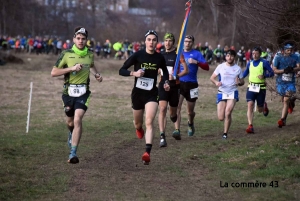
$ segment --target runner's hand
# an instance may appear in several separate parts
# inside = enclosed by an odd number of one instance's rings
[[[98,82],[102,82],[103,80],[102,76],[98,73],[95,74],[95,78],[96,78]]]
[[[82,65],[80,64],[75,64],[72,68],[73,73],[75,70],[77,72],[81,70],[82,69]]]
[[[188,60],[189,63],[197,64],[197,60],[190,58]]]
[[[293,73],[294,71],[292,67],[288,67],[284,69],[284,73]]]
[[[222,84],[222,82],[218,82],[217,81],[216,86],[220,87]]]
[[[143,76],[145,72],[141,69],[139,69],[139,70],[135,72],[135,77],[143,77]]]
[[[263,75],[259,75],[257,76],[260,80],[264,79],[264,76]]]
[[[164,87],[165,91],[169,91],[170,89],[169,81],[168,83],[167,81],[164,85]]]

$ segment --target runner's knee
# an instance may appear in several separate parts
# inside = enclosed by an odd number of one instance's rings
[[[167,106],[160,106],[160,113],[166,113],[167,109]]]
[[[174,116],[170,116],[171,121],[174,123],[177,121],[177,114]]]
[[[192,118],[196,117],[195,116],[195,112],[192,112],[187,114]]]

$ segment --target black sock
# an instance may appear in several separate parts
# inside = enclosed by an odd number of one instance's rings
[[[152,144],[146,144],[146,151],[149,155],[150,153],[152,148]]]
[[[162,132],[160,134],[161,137],[165,138],[165,134],[166,133]]]
[[[170,116],[171,121],[174,123],[177,121],[177,113],[174,117]]]
[[[226,136],[227,136],[227,133],[222,134]]]
[[[188,120],[188,125],[191,126],[193,126],[193,123],[190,123]]]

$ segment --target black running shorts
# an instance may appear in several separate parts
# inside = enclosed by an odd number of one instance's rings
[[[90,99],[90,91],[87,91],[85,94],[79,97],[72,97],[68,95],[64,94],[63,93],[62,98],[66,115],[69,117],[73,117],[76,109],[82,109],[86,111],[88,108],[89,103]]]
[[[165,91],[164,87],[164,83],[159,83],[158,91],[159,97],[159,101],[167,101],[171,107],[177,107],[179,102],[179,84],[174,86],[171,86],[170,91]]]
[[[134,110],[138,110],[145,109],[145,105],[149,102],[154,102],[158,103],[158,95],[157,90],[154,94],[153,92],[145,93],[136,92],[132,91],[131,97],[132,103],[132,107]]]
[[[198,83],[186,82],[180,82],[180,93],[187,101],[191,102],[195,102],[198,98],[198,97],[193,98],[192,99],[190,94],[192,89],[194,89],[198,88]]]

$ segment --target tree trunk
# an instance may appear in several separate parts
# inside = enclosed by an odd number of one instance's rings
[[[232,32],[231,41],[231,45],[233,45],[235,40],[235,35],[236,29],[237,19],[236,10],[236,6],[234,6],[233,17],[233,23]]]
[[[209,2],[210,7],[213,17],[213,34],[217,36],[217,40],[219,40],[219,28],[218,24],[219,10],[217,6],[216,6],[214,1],[212,0],[207,1]]]
[[[4,0],[2,3],[3,7],[2,5],[2,22],[3,30],[3,34],[6,35],[6,23],[5,19],[8,19],[6,17],[6,13],[4,7]]]

